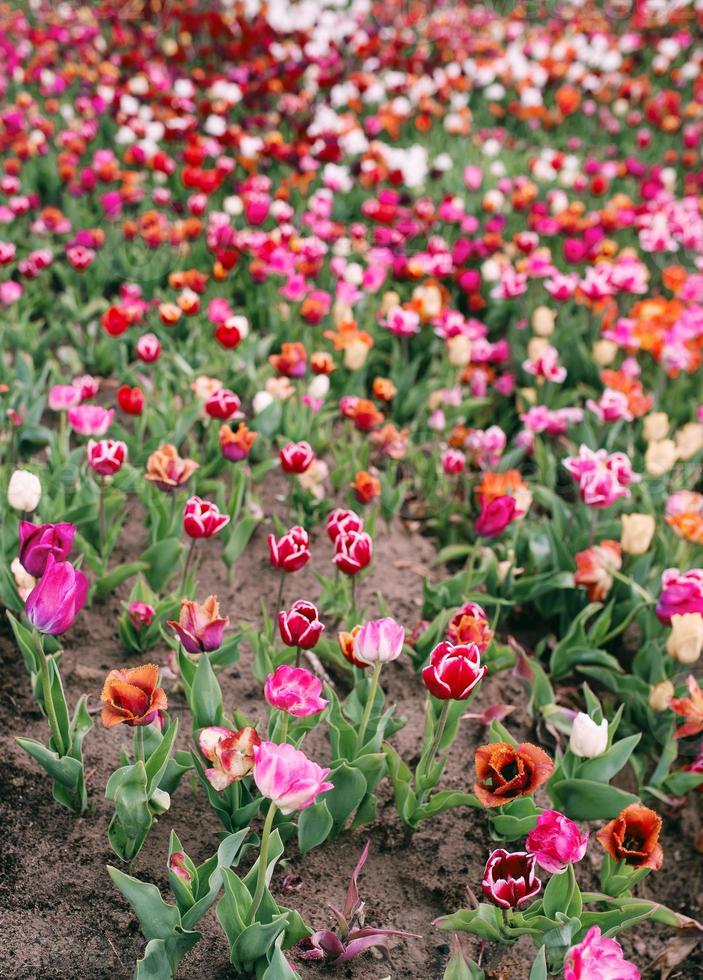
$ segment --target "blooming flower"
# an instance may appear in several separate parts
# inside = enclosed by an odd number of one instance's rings
[[[304,717],[322,712],[329,702],[321,697],[322,683],[316,676],[306,669],[283,664],[267,677],[264,687],[264,695],[270,705],[296,717]]]
[[[175,446],[167,443],[148,456],[146,469],[145,478],[163,491],[171,491],[181,486],[187,481],[194,471],[199,468],[199,464],[190,459],[181,458]]]
[[[77,527],[71,523],[66,522],[36,525],[27,521],[19,521],[19,560],[24,569],[31,575],[37,578],[43,576],[49,556],[53,557],[56,562],[61,562],[67,558],[71,550]]]
[[[632,867],[658,870],[663,862],[663,851],[659,841],[662,824],[661,818],[652,810],[635,802],[623,809],[619,815],[596,834],[596,838],[613,860],[622,861]]]
[[[501,806],[521,796],[532,794],[548,780],[553,770],[552,760],[543,750],[529,743],[522,743],[516,747],[508,743],[499,742],[481,746],[475,752],[476,781],[472,790],[484,807]]]
[[[224,630],[229,623],[229,617],[220,617],[219,612],[219,605],[216,595],[209,595],[202,604],[186,599],[182,599],[178,621],[168,621],[167,625],[175,631],[184,648],[188,653],[195,654],[217,650],[221,646]]]
[[[333,783],[325,780],[331,769],[321,767],[307,758],[303,752],[286,743],[279,745],[263,740],[259,745],[254,745],[254,781],[261,794],[272,801],[284,815],[306,808],[314,803],[319,795],[333,788]]]
[[[303,441],[298,443],[289,443],[280,450],[279,455],[282,470],[286,473],[293,474],[302,474],[307,470],[315,459],[315,455],[309,443]]]
[[[670,625],[673,614],[683,615],[687,613],[703,613],[703,569],[692,569],[682,574],[678,569],[668,568],[662,574],[662,588],[655,611],[658,618],[664,625]]]
[[[337,535],[335,542],[335,554],[333,560],[338,569],[343,573],[352,576],[357,574],[365,568],[371,562],[373,547],[371,537],[366,531],[350,531]]]
[[[687,685],[690,697],[686,698],[670,698],[669,707],[684,719],[684,724],[679,727],[675,734],[676,738],[695,736],[703,730],[703,691],[693,675],[689,675],[687,679]]]
[[[444,641],[435,647],[430,655],[429,664],[422,670],[422,678],[430,693],[440,699],[466,700],[471,696],[482,678],[487,672],[487,668],[481,665],[479,647],[473,643],[454,645],[448,641]]]
[[[371,666],[379,662],[389,662],[398,658],[402,652],[405,637],[404,628],[389,616],[380,619],[370,621],[363,625],[354,639],[354,656],[359,663],[367,666]]]
[[[69,629],[78,613],[85,605],[88,589],[88,580],[82,571],[75,568],[69,561],[57,561],[53,554],[49,554],[41,577],[30,593],[25,603],[25,613],[31,625],[43,633],[51,635],[61,635]]]
[[[206,777],[215,790],[222,791],[233,782],[239,781],[252,772],[254,765],[254,748],[262,743],[254,727],[245,727],[237,731],[218,726],[203,728],[198,734],[198,742],[201,754],[214,765],[204,771]]]
[[[462,644],[471,643],[477,646],[480,653],[484,653],[492,641],[493,633],[489,626],[488,620],[483,609],[477,602],[465,602],[454,615],[447,626],[446,637],[452,644]]]
[[[113,409],[107,410],[97,405],[84,405],[74,406],[68,410],[68,421],[74,431],[83,436],[100,437],[104,435],[111,424],[115,414]]]
[[[96,441],[90,439],[87,446],[87,456],[90,467],[97,473],[103,476],[111,476],[120,470],[127,457],[127,447],[125,443],[117,440],[103,439]]]
[[[599,926],[591,926],[582,941],[568,950],[564,960],[564,980],[640,980],[640,972],[634,964],[625,960],[621,946],[614,939],[603,937]]]
[[[124,723],[131,727],[149,725],[156,719],[159,712],[167,710],[167,698],[162,688],[158,687],[158,667],[150,663],[134,668],[126,669],[116,669],[109,672],[101,696],[102,707],[101,714],[102,724],[107,728]]]
[[[535,856],[526,852],[510,852],[500,848],[492,852],[485,867],[482,885],[484,894],[501,908],[520,908],[534,899],[541,889],[541,882],[535,872]]]
[[[186,503],[183,514],[183,525],[185,533],[192,538],[208,538],[213,536],[223,529],[230,521],[230,516],[221,513],[216,505],[197,496],[192,496]]]
[[[287,573],[299,571],[306,565],[311,556],[309,548],[309,537],[307,531],[302,527],[297,525],[292,527],[278,539],[272,533],[268,538],[268,543],[271,563],[273,567]]]
[[[235,433],[229,425],[221,425],[219,432],[219,439],[221,452],[225,458],[232,462],[239,462],[247,457],[259,433],[250,431],[244,422],[240,422]]]
[[[582,833],[574,822],[558,811],[546,809],[539,814],[535,828],[531,831],[526,840],[526,849],[534,855],[540,867],[552,874],[558,873],[564,870],[567,864],[580,861],[585,854],[589,837],[588,832]]]
[[[612,571],[619,571],[622,566],[621,551],[619,543],[612,540],[604,540],[598,544],[576,554],[575,559],[577,568],[574,578],[575,584],[586,588],[589,601],[601,601],[608,595],[613,583]]]
[[[312,649],[316,644],[325,627],[319,619],[318,610],[313,604],[304,600],[296,600],[289,610],[281,610],[278,614],[279,633],[283,642],[288,646],[303,649]]]

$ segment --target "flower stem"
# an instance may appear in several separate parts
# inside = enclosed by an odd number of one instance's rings
[[[182,595],[185,589],[188,573],[193,557],[197,540],[196,538],[192,538],[183,568],[179,591]]]
[[[106,532],[105,501],[105,478],[103,474],[99,481],[99,545],[100,559],[104,562],[104,555]]]
[[[357,752],[363,747],[367,729],[378,688],[382,661],[377,661],[374,666],[369,689],[367,694],[367,698],[358,733],[357,742]]]
[[[44,706],[59,757],[63,757],[65,753],[65,749],[56,713],[51,690],[51,682],[48,662],[48,658],[39,644],[39,652]]]
[[[252,924],[256,920],[256,916],[263,896],[266,884],[266,875],[268,860],[268,854],[270,835],[274,818],[277,808],[275,804],[271,802],[263,827],[259,855],[258,873],[255,891],[248,917],[248,924]]]
[[[144,751],[144,735],[142,726],[137,726],[136,733],[136,742],[135,753],[136,761],[145,762]]]
[[[296,668],[300,667],[301,654],[301,650],[300,646],[296,646],[296,651],[295,666]]]
[[[611,568],[610,573],[615,579],[631,586],[644,601],[647,605],[656,605],[656,600],[647,589],[642,586],[633,579],[616,570],[612,569]]]
[[[285,581],[285,572],[281,569],[279,586],[276,609],[274,611],[274,616],[282,607],[284,589]]]
[[[451,699],[443,700],[441,712],[437,722],[433,738],[424,768],[425,775],[429,772],[439,749],[442,737],[445,729],[451,702]],[[418,797],[418,806],[422,804],[426,795],[427,787],[424,787],[421,791]]]

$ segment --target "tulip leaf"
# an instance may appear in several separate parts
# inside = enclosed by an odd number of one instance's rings
[[[485,972],[472,960],[467,960],[459,949],[450,960],[444,972],[442,980],[485,980]]]
[[[110,595],[125,581],[138,573],[148,569],[148,565],[144,560],[120,565],[108,574],[101,577],[95,582],[93,589],[93,598],[97,601],[102,601]]]
[[[497,907],[486,903],[480,903],[476,909],[460,909],[452,914],[436,919],[435,924],[444,930],[449,931],[467,932],[489,941],[501,941],[503,934],[503,928],[504,922],[502,913]]]
[[[107,869],[112,881],[132,907],[140,922],[143,934],[148,939],[167,939],[182,922],[178,909],[164,901],[157,887],[150,883],[141,881],[109,864]]]
[[[147,778],[147,794],[150,799],[158,787],[161,779],[165,772],[168,764],[169,758],[178,730],[178,720],[176,719],[170,724],[159,745],[156,749],[148,758],[145,763],[145,767]]]
[[[190,698],[194,729],[199,729],[211,726],[224,726],[225,716],[222,698],[222,693],[212,666],[207,656],[201,655],[193,678],[191,694]]]
[[[341,827],[349,816],[353,813],[365,795],[366,789],[366,780],[360,769],[352,767],[348,762],[344,761],[333,768],[329,776],[334,785],[333,789],[324,794],[324,800],[336,826]]]
[[[584,779],[575,778],[563,780],[550,787],[550,793],[554,802],[568,816],[574,820],[607,820],[615,818],[626,806],[639,801],[637,796],[609,785]]]
[[[202,934],[198,932],[189,932],[178,929],[165,940],[159,939],[150,940],[147,945],[143,959],[137,961],[135,973],[135,980],[168,980],[175,976],[181,959],[190,951],[201,938]]]
[[[244,972],[254,964],[260,957],[265,957],[278,938],[284,933],[287,925],[287,915],[282,913],[275,916],[267,923],[257,921],[246,927],[236,938],[231,947],[230,963]]]
[[[637,733],[615,743],[603,754],[595,758],[587,760],[579,765],[577,771],[577,778],[588,779],[606,783],[624,767],[641,738],[641,734]]]
[[[139,560],[146,564],[144,575],[152,589],[160,593],[177,569],[182,545],[179,538],[171,537],[157,542],[142,552]]]
[[[426,819],[456,807],[465,806],[482,808],[479,800],[472,794],[450,790],[439,792],[430,797],[430,799],[415,811],[416,819]]]
[[[548,973],[546,959],[546,948],[542,944],[533,962],[529,977],[529,980],[548,980]]]
[[[54,780],[70,790],[75,791],[83,775],[83,768],[81,762],[69,756],[59,757],[57,753],[35,740],[17,736],[16,741],[19,746],[37,761]]]
[[[182,923],[184,928],[190,929],[195,927],[215,901],[223,885],[225,869],[229,869],[239,853],[242,845],[248,834],[248,827],[233,834],[229,835],[220,843],[215,859],[215,864],[207,880],[207,890],[189,910],[182,914]],[[201,866],[198,877],[200,881]]]
[[[301,853],[305,853],[322,843],[326,840],[333,828],[334,820],[325,802],[319,801],[303,810],[300,815],[298,822],[298,842]]]

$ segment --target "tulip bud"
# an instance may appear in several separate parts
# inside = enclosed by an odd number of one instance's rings
[[[654,517],[648,514],[635,513],[621,515],[621,546],[623,551],[631,555],[642,555],[648,551],[654,534],[656,523]]]
[[[532,317],[532,328],[535,334],[539,337],[546,338],[553,334],[555,326],[556,312],[545,306],[540,306],[534,309]]]
[[[643,434],[645,441],[649,442],[658,441],[665,439],[669,430],[669,419],[667,414],[662,412],[655,412],[647,415],[643,421]]]
[[[676,446],[679,459],[687,460],[700,451],[703,447],[703,424],[694,422],[690,422],[684,426],[675,433]]]
[[[695,612],[680,614],[674,614],[671,618],[671,632],[667,641],[667,653],[682,664],[692,664],[698,660],[703,649],[703,614]]]
[[[255,394],[252,403],[253,410],[255,415],[259,415],[274,402],[274,397],[269,392],[261,390]]]
[[[456,336],[449,338],[447,342],[447,353],[449,362],[452,367],[459,368],[465,367],[469,364],[471,357],[472,345],[469,338],[461,334]]]
[[[678,459],[678,453],[676,445],[671,439],[661,439],[663,440],[650,442],[647,450],[645,454],[645,467],[648,474],[655,477],[662,476],[670,470]]]
[[[384,618],[367,622],[361,629],[354,639],[354,653],[357,661],[369,666],[379,663],[389,662],[398,658],[402,652],[405,636],[403,627],[390,617]]]
[[[608,724],[605,718],[599,725],[595,722],[585,713],[579,712],[574,719],[571,732],[569,747],[574,755],[584,758],[594,758],[603,754],[607,746],[608,734]]]
[[[29,512],[35,510],[40,501],[42,493],[41,484],[38,477],[26,470],[18,469],[13,472],[8,485],[7,496],[8,502],[13,509]]]
[[[671,681],[666,680],[650,687],[648,702],[650,707],[656,711],[663,711],[667,709],[674,694],[674,686]]]
[[[611,365],[616,358],[619,348],[615,342],[605,339],[600,339],[593,344],[592,351],[593,359],[597,366],[605,368]]]

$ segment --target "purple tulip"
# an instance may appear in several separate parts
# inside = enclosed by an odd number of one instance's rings
[[[85,575],[68,561],[58,563],[50,553],[42,576],[27,598],[25,605],[25,612],[31,624],[42,633],[53,635],[63,634],[70,628],[76,615],[85,604],[88,588],[88,581]]]
[[[70,523],[44,524],[36,525],[28,521],[21,521],[19,525],[19,559],[24,569],[36,579],[43,575],[50,555],[58,562],[65,560],[70,553],[77,527]]]

